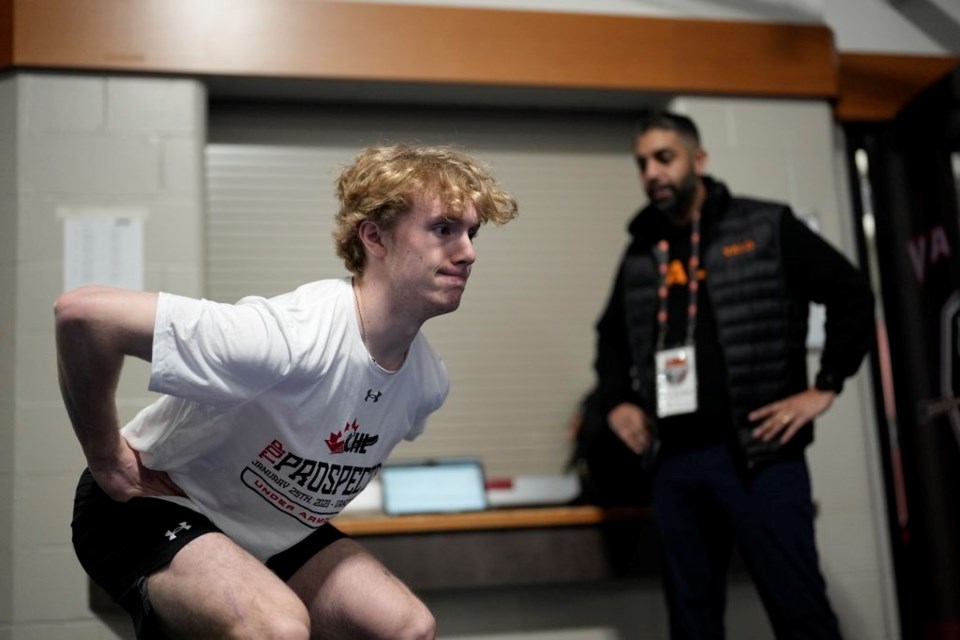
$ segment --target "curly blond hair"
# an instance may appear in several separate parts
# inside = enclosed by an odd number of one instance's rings
[[[409,211],[418,198],[439,197],[447,214],[456,219],[462,214],[467,203],[472,203],[482,224],[491,221],[501,226],[518,214],[517,201],[500,187],[485,165],[463,152],[447,146],[420,146],[394,145],[369,147],[358,154],[351,165],[343,169],[335,182],[340,208],[336,216],[336,227],[333,233],[337,253],[344,261],[346,268],[354,274],[363,274],[366,258],[358,230],[362,222],[369,220],[375,223],[383,230],[389,230],[399,216]]]

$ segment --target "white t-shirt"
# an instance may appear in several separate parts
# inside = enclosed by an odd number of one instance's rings
[[[441,406],[450,388],[445,366],[420,333],[415,337],[401,370],[388,373],[373,361],[361,339],[350,278],[315,282],[274,298],[247,297],[232,305],[160,293],[154,335],[150,389],[165,394],[123,427],[122,434],[149,468],[166,471],[190,498],[168,498],[205,514],[238,544],[263,560],[295,544],[338,513],[377,474],[383,461],[401,439],[411,440],[422,432],[427,416]]]

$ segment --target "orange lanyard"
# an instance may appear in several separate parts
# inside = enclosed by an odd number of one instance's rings
[[[696,211],[692,214],[690,245],[690,256],[688,262],[688,298],[686,335],[684,341],[685,345],[693,345],[697,311],[697,294],[699,286],[697,275],[700,260],[701,228],[700,222],[701,218],[700,212]],[[658,329],[656,351],[664,350],[668,323],[668,300],[669,294],[667,280],[669,268],[669,242],[663,238],[654,248],[654,253],[657,260],[659,273],[657,325]]]

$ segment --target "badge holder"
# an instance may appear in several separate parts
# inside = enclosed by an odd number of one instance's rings
[[[695,412],[697,408],[697,386],[695,352],[693,344],[680,347],[660,350],[655,354],[656,374],[657,413],[659,418]]]

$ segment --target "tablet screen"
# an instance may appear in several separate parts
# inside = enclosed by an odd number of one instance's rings
[[[413,464],[409,463],[386,465],[381,472],[384,510],[389,515],[443,513],[484,510],[487,506],[483,469],[479,462],[474,460],[456,460]]]

